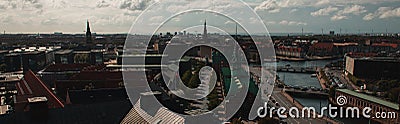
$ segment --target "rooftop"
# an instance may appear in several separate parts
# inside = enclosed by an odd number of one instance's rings
[[[345,93],[353,96],[356,97],[378,104],[388,107],[392,108],[396,110],[399,110],[399,105],[395,103],[384,100],[368,95],[361,93],[356,92],[351,90],[345,89],[337,89],[337,91]]]
[[[28,102],[31,103],[42,102],[46,102],[49,100],[45,97],[31,97],[33,98],[28,98]]]
[[[30,100],[32,101],[29,101],[30,98],[38,96],[45,96],[48,101],[48,107],[51,108],[62,108],[65,106],[64,105],[48,88],[33,72],[29,70],[30,71],[26,72],[23,78],[20,82],[16,83],[16,85],[18,93],[16,97],[15,106],[17,107],[15,107],[17,111],[25,110],[25,105],[29,102],[37,100],[44,100],[41,98],[35,98]]]
[[[360,60],[371,61],[380,61],[395,62],[400,62],[400,58],[394,57],[354,57],[356,58],[352,57],[356,60]]]
[[[120,57],[165,57],[169,55],[159,54],[127,54],[125,55],[120,55]]]
[[[55,54],[68,54],[72,52],[72,50],[62,50],[55,52]]]
[[[132,107],[131,102],[127,99],[123,100],[103,102],[99,102],[88,104],[65,105],[65,108],[53,109],[48,109],[48,115],[40,115],[36,118],[32,118],[30,113],[28,112],[12,113],[8,115],[4,115],[0,116],[0,123],[5,124],[14,124],[12,123],[21,124],[38,123],[61,124],[116,124],[120,122],[126,115]],[[37,122],[38,119],[44,120],[40,122]]]

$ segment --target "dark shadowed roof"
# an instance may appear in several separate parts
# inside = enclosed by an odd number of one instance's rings
[[[48,108],[63,108],[64,106],[62,102],[56,97],[40,79],[30,70],[29,71],[25,73],[24,77],[22,78],[20,82],[16,83],[16,86],[18,93],[16,97],[15,106],[17,111],[19,110],[21,111],[26,109],[26,104],[28,104],[28,98],[37,97],[46,97],[48,101],[47,104],[48,104]]]
[[[185,122],[185,118],[175,113],[170,111],[168,108],[162,107],[161,108],[157,110],[156,114],[153,116],[150,115],[142,109],[141,110],[140,103],[140,99],[133,107],[129,112],[124,118],[121,122],[121,124],[147,124],[154,123],[173,124],[182,124]]]
[[[45,69],[44,73],[45,72],[55,72],[70,71],[79,71],[88,66],[90,66],[90,64],[53,64],[49,66]]]
[[[120,79],[120,81],[123,77],[122,76],[122,72],[120,71],[83,71],[78,74],[73,76],[71,79],[72,80],[105,80],[116,79]]]
[[[97,103],[88,104],[72,105],[67,105],[63,108],[56,109],[52,109],[48,110],[47,118],[45,118],[39,121],[32,120],[31,116],[29,112],[20,112],[14,113],[7,115],[0,116],[0,124],[119,124],[132,107],[132,106],[129,100],[125,99],[126,100],[113,101]],[[45,115],[40,115],[43,116]]]

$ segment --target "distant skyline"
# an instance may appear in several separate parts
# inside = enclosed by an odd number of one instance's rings
[[[248,5],[257,12],[268,29],[270,33],[301,33],[303,27],[304,33],[309,33],[320,34],[324,28],[324,33],[331,31],[346,33],[400,33],[400,1],[396,0],[291,0],[268,0],[264,1],[258,0],[244,0]],[[92,33],[127,33],[138,15],[147,7],[156,1],[154,0],[0,0],[0,31],[8,33],[50,33],[57,32],[81,34],[85,32],[86,26],[86,20],[90,20]],[[236,7],[233,5],[223,5],[221,1],[226,0],[206,0],[199,4],[209,5],[223,9],[227,7]],[[177,26],[183,26],[185,22],[194,20],[201,25],[202,17],[185,17],[189,19],[179,18],[175,18],[170,21],[175,21]],[[216,25],[223,25],[233,27],[234,23],[228,20],[224,22],[208,17],[206,22]],[[179,4],[169,5],[167,10],[172,11],[176,8],[184,8],[193,4],[183,0],[178,0]],[[167,17],[155,17],[148,20],[164,19]],[[171,29],[164,29],[174,33],[177,30]]]

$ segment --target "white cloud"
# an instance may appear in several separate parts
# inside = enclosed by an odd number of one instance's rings
[[[260,11],[264,10],[269,12],[270,13],[274,13],[281,12],[279,11],[283,8],[286,8],[302,6],[306,5],[306,1],[296,0],[268,0],[261,3],[253,9],[256,11]]]
[[[338,8],[336,7],[328,6],[330,7],[320,9],[314,12],[309,13],[313,16],[327,16],[336,11],[338,11]]]
[[[97,0],[96,6],[99,8],[108,7],[112,5],[107,1],[103,0],[99,0],[98,2]]]
[[[375,18],[377,16],[373,13],[370,13],[366,15],[363,17],[363,20],[371,20]]]
[[[335,15],[331,17],[331,20],[335,21],[339,20],[348,19],[348,17],[343,15]]]
[[[332,21],[336,21],[340,20],[349,19],[349,16],[354,15],[359,15],[363,13],[367,12],[367,10],[365,10],[365,7],[360,5],[350,5],[352,6],[347,6],[345,7],[341,10],[337,11],[337,13],[333,16],[331,18]]]
[[[4,24],[9,24],[13,22],[13,18],[12,15],[5,14],[5,15],[0,16],[0,22],[2,22]]]
[[[298,9],[293,9],[289,11],[289,13],[293,13],[298,11]]]
[[[94,32],[105,31],[113,31],[118,30],[124,32],[128,31],[135,18],[147,7],[157,0],[0,0],[0,24],[4,24],[4,30],[21,32],[34,31],[54,31],[52,30],[71,32],[83,31],[85,27],[85,23],[87,19],[95,26],[92,26]],[[307,18],[307,15],[300,15],[307,10],[312,9],[316,10],[309,13],[313,16],[327,16],[327,19],[336,20],[351,19],[353,15],[363,15],[365,20],[370,20],[378,18],[389,18],[400,17],[400,7],[382,7],[375,11],[368,8],[378,7],[382,4],[374,4],[376,3],[384,3],[383,5],[396,4],[397,0],[319,0],[263,0],[249,3],[254,10],[272,13],[283,12],[281,11],[298,14],[302,17]],[[206,0],[202,1],[192,0],[177,0],[176,4],[170,4],[161,9],[167,8],[166,11],[171,13],[178,10],[189,9],[194,5],[198,6],[211,7],[215,10],[232,11],[238,5],[230,4],[226,4],[228,0]],[[307,25],[306,20],[304,22],[298,21],[292,21],[287,18],[288,20],[277,21],[279,20],[265,22],[266,24],[287,25],[293,26],[298,25]],[[182,22],[178,17],[171,20],[177,22],[184,24],[186,18],[182,18]],[[273,15],[267,17],[288,16],[283,14],[281,15]],[[244,16],[243,10],[236,13]],[[267,18],[264,14],[259,13],[261,17]],[[231,23],[223,21],[220,23]]]
[[[349,14],[359,15],[363,13],[367,12],[367,10],[365,10],[365,7],[360,5],[351,5],[353,6],[348,6],[344,8],[345,9],[339,11],[338,14],[338,15]]]
[[[276,13],[280,11],[280,7],[277,2],[276,0],[268,0],[263,2],[259,5],[260,6],[255,7],[255,11],[265,10],[269,12],[270,13]]]
[[[395,17],[400,17],[400,7],[396,8],[388,7],[382,7],[378,8],[374,13],[369,13],[362,18],[365,20],[371,20],[375,18],[379,18],[381,19]]]
[[[304,22],[294,21],[283,20],[278,23],[281,25],[287,25],[291,26],[298,25],[306,25],[308,24]]]
[[[398,2],[398,0],[299,0],[301,1],[305,1],[306,4],[303,5],[308,6],[318,6],[335,5],[344,5],[361,4],[377,4],[391,2]]]
[[[269,21],[265,22],[267,25],[277,24],[276,23],[276,21]]]
[[[287,25],[289,22],[287,20],[283,20],[278,23],[282,25]]]
[[[316,1],[315,5],[318,6],[329,4],[331,2],[328,0],[321,0],[317,2]]]
[[[4,0],[0,1],[0,10],[3,9],[13,9],[28,10],[41,9],[43,6],[43,4],[37,0]]]
[[[171,19],[172,21],[179,22],[181,21],[181,18],[179,17],[175,17]]]
[[[146,9],[146,7],[153,1],[149,0],[121,0],[123,1],[119,2],[119,8],[123,9],[134,10],[142,10]]]
[[[379,18],[385,18],[396,17],[400,17],[400,7],[389,11],[387,11],[380,15]]]
[[[149,19],[150,21],[159,22],[163,20],[165,18],[162,16],[154,16]]]
[[[276,9],[286,8],[297,7],[324,7],[328,5],[342,6],[344,5],[363,4],[377,4],[391,2],[398,2],[398,0],[267,0],[260,3],[252,2],[248,2],[249,5],[255,7],[256,10],[268,10],[266,11],[272,10],[277,11]]]

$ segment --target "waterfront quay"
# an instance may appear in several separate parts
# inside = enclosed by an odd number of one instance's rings
[[[277,107],[283,107],[288,110],[292,107],[296,107],[300,110],[304,108],[304,106],[298,101],[290,95],[285,92],[284,91],[282,88],[275,87],[271,97],[270,103],[271,102],[275,101],[275,104],[273,104]],[[340,123],[326,117],[320,118],[290,118],[290,117],[284,120],[284,121],[291,124],[326,124],[328,123],[333,124],[337,124]]]
[[[323,94],[324,98],[327,99],[327,94],[322,91],[314,91],[310,89],[306,91],[298,90],[292,87],[279,87],[285,84],[281,81],[280,80],[276,80],[275,82],[275,86],[272,93],[269,102],[268,100],[268,105],[269,105],[276,108],[283,107],[287,110],[288,110],[293,107],[299,108],[300,111],[304,106],[300,103],[300,102],[290,95],[291,94],[296,92],[300,92],[303,94],[311,94],[311,96],[317,96],[314,94]],[[286,118],[280,118],[282,123],[297,124],[337,124],[340,123],[336,121],[326,117],[320,118],[293,118],[290,117]],[[259,73],[260,68],[258,67],[251,67],[249,71],[253,73],[256,75],[260,75]],[[309,95],[304,95],[307,96]]]
[[[299,73],[305,73],[314,74],[316,73],[315,68],[316,67],[305,67],[307,68],[301,67],[297,67],[283,66],[279,66],[276,68],[278,72],[284,72]]]

